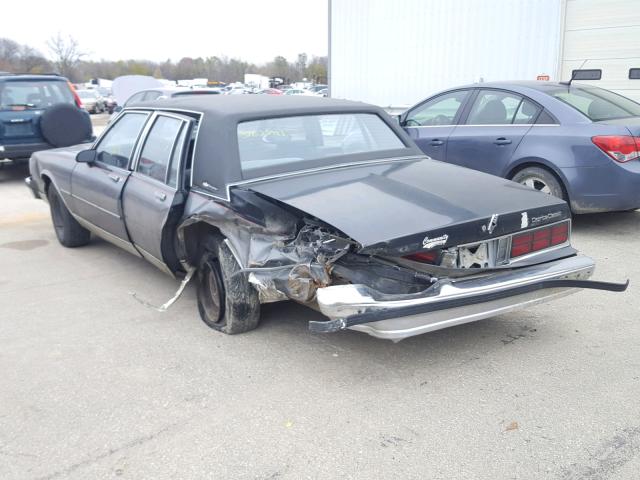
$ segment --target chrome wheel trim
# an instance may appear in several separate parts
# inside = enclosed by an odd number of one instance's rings
[[[525,178],[520,181],[521,184],[533,189],[547,194],[552,195],[552,191],[546,182],[542,179],[536,176],[530,176]]]

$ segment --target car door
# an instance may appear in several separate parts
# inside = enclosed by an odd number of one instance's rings
[[[142,142],[130,176],[123,193],[123,207],[126,226],[132,242],[137,250],[149,261],[164,271],[170,273],[178,268],[174,245],[174,228],[182,212],[185,195],[182,163],[188,152],[194,126],[194,118],[171,113],[156,112],[151,119],[147,132]]]
[[[454,129],[469,95],[470,90],[457,90],[438,95],[412,108],[400,117],[401,124],[405,130],[425,154],[437,160],[444,160],[449,136]]]
[[[478,89],[477,94],[470,99],[471,105],[465,113],[459,125],[454,128],[448,140],[448,146],[445,161],[499,176],[504,176],[507,167],[518,145],[534,123],[541,109],[535,102],[515,92],[491,89]]]
[[[71,176],[71,192],[73,200],[74,212],[89,224],[96,233],[126,249],[135,252],[130,244],[124,222],[121,194],[130,174],[129,165],[142,130],[150,115],[148,112],[126,112],[120,116],[101,138],[96,146],[96,160],[92,163],[76,163]]]

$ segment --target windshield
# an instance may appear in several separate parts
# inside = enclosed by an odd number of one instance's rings
[[[614,93],[610,91],[595,87],[586,87],[572,86],[569,88],[560,88],[548,91],[549,94],[579,111],[593,121],[601,121],[605,120],[626,118],[640,116],[640,104],[620,95]]]
[[[65,81],[44,81],[40,80],[28,81],[8,81],[0,83],[0,110],[9,110],[13,107],[46,108],[55,104],[62,103],[74,103],[73,95],[69,87]]]
[[[322,166],[341,163],[339,157],[343,155],[368,153],[398,150],[407,148],[397,135],[381,118],[374,114],[351,113],[347,114],[336,114],[297,116],[250,121],[238,124],[237,132],[242,172],[251,177],[285,171],[292,171],[319,166],[317,160],[328,159],[320,163]]]

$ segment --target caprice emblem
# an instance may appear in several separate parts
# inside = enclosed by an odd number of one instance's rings
[[[430,249],[438,246],[445,245],[448,239],[448,234],[447,234],[442,235],[442,236],[430,239],[428,236],[424,238],[422,244],[424,249]]]
[[[482,232],[487,232],[491,235],[497,226],[499,215],[497,214],[493,214],[490,219],[487,225],[483,225],[482,228]]]
[[[527,228],[529,225],[529,221],[527,212],[522,212],[521,215],[521,229]]]

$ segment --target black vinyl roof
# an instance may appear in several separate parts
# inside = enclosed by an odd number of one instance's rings
[[[222,198],[227,198],[227,185],[244,180],[241,169],[238,149],[237,124],[241,122],[266,118],[335,113],[369,113],[377,115],[397,134],[406,147],[388,153],[392,156],[413,155],[424,155],[394,120],[381,108],[365,103],[309,96],[276,96],[244,94],[246,95],[207,95],[181,96],[157,101],[141,102],[124,110],[143,110],[149,108],[156,110],[199,114],[200,120],[192,170],[193,186],[203,187],[204,182],[208,185],[205,189]],[[333,163],[345,163],[378,159],[373,153],[356,153],[342,156]]]
[[[311,96],[285,96],[243,94],[245,95],[219,95],[215,96],[195,95],[191,96],[185,95],[159,101],[141,102],[135,105],[142,107],[146,106],[163,109],[178,109],[196,111],[212,117],[241,119],[245,120],[272,117],[316,113],[353,111],[379,113],[382,109],[365,103]]]

